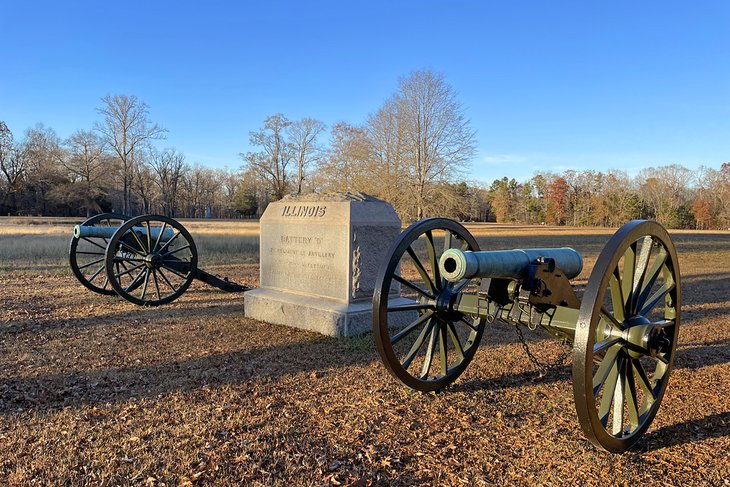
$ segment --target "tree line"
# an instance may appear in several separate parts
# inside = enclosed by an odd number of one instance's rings
[[[101,116],[92,129],[79,129],[62,141],[53,129],[42,124],[27,129],[18,140],[4,121],[0,122],[0,215],[82,216],[110,211],[131,215],[154,212],[177,217],[205,217],[230,218],[240,215],[231,203],[240,184],[239,173],[224,169],[215,169],[187,162],[185,155],[172,148],[159,149],[151,142],[165,139],[166,130],[149,121],[148,106],[134,96],[117,95],[103,97],[97,111]]]
[[[428,216],[447,216],[462,220],[561,225],[617,226],[633,218],[653,218],[672,228],[730,228],[730,164],[692,171],[677,164],[646,168],[634,177],[620,171],[590,171],[538,172],[528,181],[501,178],[489,185],[465,179],[476,152],[476,136],[452,87],[441,73],[421,69],[399,80],[397,90],[360,125],[341,121],[328,128],[314,117],[291,120],[279,112],[266,118],[262,127],[249,133],[250,151],[240,154],[242,165],[237,170],[215,169],[187,161],[185,155],[173,148],[158,148],[168,131],[150,120],[148,106],[134,96],[108,95],[101,99],[97,120],[91,128],[77,131],[62,141],[51,128],[38,124],[16,139],[6,124],[0,120],[0,214],[77,216],[112,210],[126,214],[159,213],[174,217],[259,217],[269,203],[292,193],[336,191],[361,191],[391,202],[404,223]]]

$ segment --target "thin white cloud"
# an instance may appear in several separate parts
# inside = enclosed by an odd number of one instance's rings
[[[515,163],[522,163],[527,161],[528,159],[526,156],[518,154],[491,154],[483,157],[482,161],[487,164],[494,165],[500,164]]]

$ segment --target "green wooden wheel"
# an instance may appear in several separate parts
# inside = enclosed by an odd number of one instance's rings
[[[373,332],[377,349],[388,371],[399,381],[412,389],[425,392],[438,390],[452,383],[465,369],[474,355],[482,335],[485,319],[466,316],[453,310],[453,302],[462,291],[478,289],[478,280],[464,280],[458,283],[450,283],[440,276],[438,262],[443,251],[452,247],[464,250],[479,250],[476,240],[463,226],[451,220],[440,218],[421,220],[407,228],[390,247],[387,260],[382,266],[376,283],[373,301]]]
[[[636,443],[649,427],[659,408],[668,383],[673,364],[680,323],[680,275],[675,248],[666,230],[657,222],[636,220],[623,225],[609,241],[597,260],[582,300],[574,342],[573,381],[575,404],[580,424],[587,438],[598,447],[613,452],[623,452]]]

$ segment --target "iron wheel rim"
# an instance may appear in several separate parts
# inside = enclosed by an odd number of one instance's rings
[[[676,251],[667,232],[658,222],[635,220],[621,227],[611,238],[600,255],[592,272],[583,297],[576,328],[573,358],[573,387],[577,415],[584,433],[593,444],[608,451],[617,453],[625,451],[635,444],[650,426],[659,408],[668,384],[673,365],[680,324],[681,306],[680,275]],[[663,301],[662,318],[656,316]],[[655,339],[664,340],[656,350]],[[602,334],[597,342],[598,328]]]

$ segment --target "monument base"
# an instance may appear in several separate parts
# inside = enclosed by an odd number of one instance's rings
[[[322,298],[314,299],[310,296],[305,296],[269,289],[254,289],[245,293],[244,302],[244,308],[245,316],[256,320],[308,330],[335,337],[349,337],[372,331],[372,301],[357,302],[348,304],[333,300]],[[394,305],[410,303],[412,301],[397,297],[390,302]],[[403,317],[407,319],[412,317]]]

